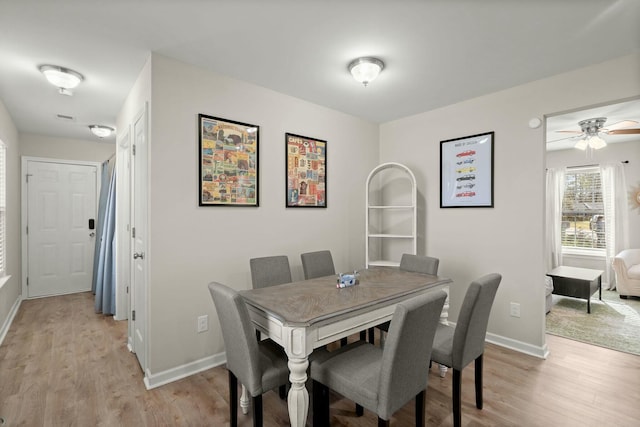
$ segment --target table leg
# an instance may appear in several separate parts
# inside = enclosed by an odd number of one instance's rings
[[[245,415],[249,413],[250,398],[246,388],[243,384],[241,390],[240,406],[243,414]]]
[[[447,286],[443,289],[447,295],[444,303],[439,322],[444,325],[448,325],[448,321],[449,299],[449,287]],[[448,369],[445,365],[438,364],[440,377],[443,378],[445,377]]]
[[[590,297],[588,297],[587,300],[587,311],[589,315],[590,313],[590,308],[591,310],[590,303]]]
[[[291,387],[288,396],[288,406],[290,421],[292,427],[305,427],[309,406],[309,396],[306,388],[307,374],[306,374],[309,363],[307,357],[304,358],[290,358],[288,364],[290,372],[290,377]]]

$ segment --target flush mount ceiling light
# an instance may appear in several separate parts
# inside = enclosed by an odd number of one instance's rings
[[[584,135],[585,136],[576,143],[575,148],[582,150],[584,150],[588,148],[597,150],[603,148],[608,144],[599,135],[599,133],[607,119],[602,117],[601,118],[597,118],[580,121],[579,124]]]
[[[50,83],[59,88],[59,93],[65,95],[72,95],[71,89],[77,87],[84,78],[81,74],[73,70],[54,65],[43,65],[38,68],[45,76]]]
[[[371,57],[361,57],[351,62],[348,66],[349,71],[356,80],[366,86],[377,77],[384,67],[384,63],[379,59]]]
[[[115,129],[111,127],[100,125],[90,125],[89,128],[93,134],[100,138],[104,138],[108,137],[112,134],[111,133],[115,131]]]

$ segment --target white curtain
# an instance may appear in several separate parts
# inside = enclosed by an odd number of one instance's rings
[[[562,250],[561,233],[562,211],[562,202],[564,194],[565,182],[565,170],[558,168],[549,168],[546,174],[546,225],[545,242],[547,266],[547,272],[558,266],[562,265]]]
[[[624,171],[624,167],[622,163],[606,164],[600,167],[603,196],[605,222],[606,262],[604,281],[608,283],[611,290],[615,289],[616,285],[614,280],[615,276],[612,267],[612,261],[616,254],[628,247],[628,227],[626,182]]]

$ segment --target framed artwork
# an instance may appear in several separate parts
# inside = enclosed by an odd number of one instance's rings
[[[327,186],[326,175],[327,158],[326,156],[327,142],[325,141],[298,135],[285,133],[286,149],[286,207],[304,207],[327,208]]]
[[[442,141],[440,147],[440,208],[468,207],[493,207],[493,170],[494,148],[494,131],[486,133]]]
[[[258,152],[259,144],[259,127],[255,125],[199,114],[199,206],[259,206]]]

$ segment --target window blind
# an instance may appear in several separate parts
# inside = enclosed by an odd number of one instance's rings
[[[602,192],[601,175],[598,167],[584,167],[586,168],[568,169],[565,175],[565,189],[562,208],[562,244],[566,247],[605,249],[604,226],[604,206]]]

